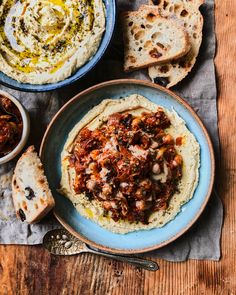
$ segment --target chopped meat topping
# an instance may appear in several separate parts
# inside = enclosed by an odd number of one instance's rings
[[[99,201],[104,209],[105,213],[110,216],[116,221],[120,220],[126,220],[130,222],[140,222],[147,224],[150,216],[154,211],[163,210],[168,208],[168,203],[173,194],[178,191],[178,183],[182,176],[182,158],[177,152],[174,146],[174,141],[173,137],[164,131],[171,125],[170,121],[162,109],[159,107],[155,113],[143,113],[139,116],[133,116],[130,114],[115,113],[109,116],[107,122],[103,126],[92,131],[85,127],[80,132],[76,139],[73,150],[69,158],[70,165],[75,169],[76,175],[74,183],[74,189],[76,193],[84,193],[89,196],[90,201],[94,199]]]
[[[0,157],[4,157],[14,149],[20,141],[22,134],[23,129],[23,125],[21,115],[18,109],[14,103],[9,99],[2,95],[0,95]]]

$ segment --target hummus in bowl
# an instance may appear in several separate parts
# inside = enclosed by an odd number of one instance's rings
[[[0,7],[0,71],[21,83],[38,84],[42,84],[55,83],[63,80],[70,76],[92,58],[97,51],[101,42],[105,28],[106,23],[105,8],[102,0],[83,0],[79,1],[71,0],[24,0],[19,1],[9,0],[3,0]]]
[[[151,102],[143,96],[135,94],[119,100],[107,99],[87,113],[84,117],[71,131],[66,142],[61,155],[61,168],[62,172],[60,193],[68,197],[81,215],[92,220],[101,226],[115,233],[123,234],[139,230],[148,230],[154,228],[162,227],[176,216],[180,212],[182,205],[191,199],[198,184],[200,159],[200,147],[195,137],[187,128],[183,119],[181,119],[175,111],[170,111]]]

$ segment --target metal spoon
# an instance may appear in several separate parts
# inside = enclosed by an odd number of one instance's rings
[[[17,115],[8,111],[1,102],[0,100],[0,107],[3,111],[4,112],[9,115],[15,117],[18,121],[18,119]]]
[[[139,258],[134,256],[120,255],[116,255],[105,252],[98,250],[92,249],[87,245],[72,235],[64,229],[56,229],[51,231],[47,232],[43,239],[43,246],[51,253],[57,255],[73,255],[83,253],[91,253],[103,256],[114,259],[120,261],[126,262],[138,267],[151,271],[155,271],[159,269],[158,263],[148,260]]]

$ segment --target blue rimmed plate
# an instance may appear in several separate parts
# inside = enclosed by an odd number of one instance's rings
[[[55,83],[46,84],[38,85],[31,84],[21,83],[13,79],[6,75],[2,72],[0,72],[0,83],[11,88],[22,91],[33,92],[43,92],[55,90],[71,84],[75,82],[81,78],[91,70],[92,70],[97,63],[98,63],[105,53],[111,41],[113,34],[115,26],[116,20],[116,0],[103,0],[104,4],[106,8],[106,26],[104,34],[99,48],[95,55],[85,64],[81,67],[73,74],[65,80]]]
[[[138,253],[150,251],[164,246],[176,239],[190,228],[200,215],[204,209],[210,196],[213,187],[215,167],[213,149],[207,131],[198,117],[190,106],[174,93],[159,86],[148,82],[136,80],[114,80],[94,86],[78,94],[66,104],[62,108],[53,119],[46,132],[43,139],[40,150],[40,154],[45,167],[45,171],[56,202],[54,214],[63,226],[80,239],[96,248],[114,253]],[[181,212],[171,221],[163,227],[146,231],[140,231],[129,233],[124,235],[116,234],[110,232],[91,221],[79,215],[69,200],[57,193],[61,176],[60,159],[60,155],[68,135],[68,134],[74,126],[93,106],[99,104],[103,99],[108,98],[116,99],[136,93],[144,96],[153,102],[168,109],[174,108],[177,113],[184,119],[189,129],[195,136],[199,143],[201,148],[199,182],[193,197],[190,201],[183,206]]]

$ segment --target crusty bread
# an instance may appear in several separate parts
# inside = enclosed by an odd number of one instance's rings
[[[192,70],[197,58],[202,39],[203,18],[198,8],[203,4],[204,0],[191,0],[193,1],[185,0],[154,0],[149,2],[151,4],[155,4],[158,11],[162,16],[172,18],[176,18],[184,26],[188,33],[190,38],[191,48],[189,52],[183,57],[178,60],[173,62],[169,62],[161,65],[150,67],[148,71],[149,75],[153,82],[160,84],[169,88],[175,85],[186,77],[188,73]],[[143,9],[145,6],[142,6]]]
[[[55,205],[53,197],[49,188],[47,180],[44,174],[43,167],[41,162],[35,151],[33,146],[30,146],[17,162],[14,173],[12,181],[12,191],[13,201],[16,212],[17,217],[24,221],[30,223],[34,223],[40,221]]]
[[[185,31],[184,28],[174,21],[160,16],[155,6],[148,6],[149,8],[136,11],[124,12],[122,15],[122,22],[124,38],[125,56],[124,69],[126,72],[150,66],[155,64],[159,64],[168,61],[177,59],[186,54],[190,50],[190,45],[188,35]]]

